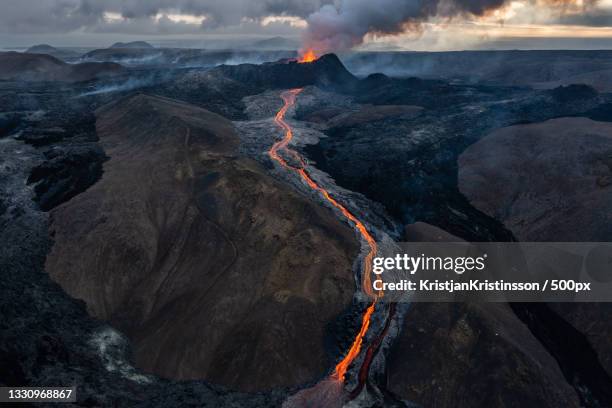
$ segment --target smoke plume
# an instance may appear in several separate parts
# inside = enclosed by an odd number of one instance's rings
[[[302,53],[308,50],[313,50],[317,56],[328,52],[348,50],[362,43],[367,34],[389,35],[402,33],[408,30],[418,28],[420,24],[434,17],[451,18],[461,16],[482,16],[507,4],[511,0],[341,0],[338,7],[331,5],[325,5],[308,17],[308,27],[304,35]],[[571,6],[589,7],[595,0],[540,0],[551,6],[558,8],[563,8]],[[537,0],[521,0],[527,2],[532,2]]]

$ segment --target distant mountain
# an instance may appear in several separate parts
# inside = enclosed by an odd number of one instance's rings
[[[79,54],[71,50],[59,49],[50,45],[46,44],[39,44],[31,47],[26,50],[25,53],[44,54],[50,55],[56,58],[63,60],[68,60],[78,58]]]
[[[82,56],[82,61],[103,62],[114,62],[126,65],[155,64],[162,63],[169,59],[176,54],[173,50],[167,49],[143,48],[105,48],[89,51]]]
[[[92,63],[68,64],[55,57],[45,54],[35,54],[12,52],[0,53],[0,80],[46,81],[58,81],[75,82],[88,80],[103,76],[112,75],[123,71],[125,69],[121,65],[114,63]]]
[[[24,52],[29,53],[40,53],[49,54],[55,52],[59,52],[60,50],[54,47],[47,44],[38,44],[40,45],[35,45],[29,48]]]
[[[156,48],[147,42],[143,41],[134,41],[132,42],[126,42],[128,43],[119,42],[115,43],[108,48],[121,48],[142,49],[151,49]]]
[[[298,49],[300,45],[298,41],[293,40],[278,36],[254,42],[247,48],[258,50],[294,50]]]
[[[105,48],[90,51],[82,55],[82,61],[101,62],[115,62],[125,66],[160,65],[169,65],[175,67],[211,67],[223,64],[258,63],[274,61],[295,56],[295,51],[288,51],[278,50],[272,51],[245,49],[237,50],[216,50],[181,48]]]

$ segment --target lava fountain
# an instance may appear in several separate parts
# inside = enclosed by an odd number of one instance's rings
[[[310,48],[305,51],[301,53],[301,55],[298,59],[299,64],[300,63],[307,63],[314,62],[318,58],[316,54],[313,49]]]

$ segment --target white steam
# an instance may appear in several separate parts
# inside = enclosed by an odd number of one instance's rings
[[[311,49],[319,56],[328,52],[345,51],[363,43],[367,34],[380,35],[393,35],[416,29],[424,22],[435,17],[446,19],[462,16],[482,16],[507,6],[512,0],[340,0],[337,6],[325,5],[308,17],[308,26],[304,35],[302,53]],[[549,8],[563,10],[584,10],[593,6],[598,0],[514,0],[526,3],[537,2],[537,6],[544,9]]]
[[[423,4],[418,0],[399,1],[395,0],[342,0],[339,8],[329,5],[325,5],[318,11],[310,15],[308,19],[308,28],[304,37],[305,48],[313,49],[318,56],[331,51],[344,51],[362,43],[365,35],[371,32],[385,33],[387,34],[401,32],[404,26],[421,15]]]

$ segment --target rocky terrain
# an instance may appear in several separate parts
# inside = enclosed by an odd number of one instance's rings
[[[552,119],[544,122],[506,127],[495,131],[467,149],[459,158],[459,187],[475,207],[501,221],[522,241],[607,241],[612,235],[612,219],[607,205],[612,201],[612,123],[594,121],[585,117]]]
[[[576,190],[576,197],[584,191],[576,186],[577,179],[567,177],[575,172],[587,178],[582,184],[598,198],[583,200],[604,206],[607,201],[600,185],[606,181],[605,148],[595,141],[591,150],[578,138],[575,146],[555,142],[581,134],[591,136],[604,143],[610,133],[608,123],[595,123],[588,119],[564,119],[580,126],[567,126],[562,120],[556,129],[547,129],[548,143],[538,144],[529,137],[518,143],[515,139],[501,146],[512,147],[523,164],[503,165],[506,152],[483,141],[470,146],[505,123],[538,122],[566,114],[592,116],[607,103],[608,95],[599,94],[589,87],[576,85],[536,92],[517,88],[502,89],[488,86],[450,86],[441,81],[399,80],[378,76],[365,78],[355,89],[376,85],[374,93],[354,92],[354,101],[382,104],[403,102],[422,107],[418,115],[405,118],[375,118],[368,122],[335,127],[334,118],[346,113],[324,106],[298,109],[298,117],[325,127],[328,137],[303,149],[317,167],[331,174],[340,185],[382,203],[398,223],[405,224],[404,239],[411,240],[413,235],[423,239],[433,233],[409,226],[416,221],[425,221],[435,225],[450,233],[464,239],[500,241],[522,239],[499,214],[506,215],[501,197],[508,197],[506,205],[521,208],[554,208],[554,203],[578,209],[584,201],[573,200],[569,190]],[[466,396],[465,405],[503,405],[505,401],[522,399],[524,404],[546,405],[564,402],[570,405],[605,406],[609,400],[610,378],[605,369],[609,360],[609,345],[600,338],[610,331],[600,318],[607,313],[607,307],[574,307],[555,305],[513,305],[485,311],[476,305],[428,306],[418,304],[408,313],[403,330],[388,357],[387,384],[397,395],[427,406],[454,406]],[[597,230],[603,240],[607,240],[604,209],[585,210],[583,218],[572,213],[550,224],[550,237],[557,236],[555,228],[577,229],[568,219],[579,219],[585,236]],[[496,367],[521,367],[527,381],[516,376],[516,371],[486,369],[493,378],[505,377],[486,386],[480,381],[470,382],[472,378],[484,378],[485,374],[468,374],[469,370],[482,368],[484,359]],[[528,177],[516,177],[515,166],[523,174],[540,179],[540,190],[551,183],[559,188],[552,200],[540,198],[531,191]],[[439,373],[422,374],[425,367],[432,368],[431,356],[448,346],[447,336],[459,336],[449,352],[440,356]],[[410,376],[404,372],[410,364],[417,364],[433,333],[446,340],[423,355],[422,368]],[[471,162],[490,170],[472,179],[462,178],[471,171],[460,167],[464,156],[459,157],[466,148]],[[493,346],[484,346],[491,327],[496,349],[479,358],[476,350],[491,350]],[[582,166],[567,158],[581,150],[588,159]],[[511,187],[513,182],[530,202],[522,205]],[[467,381],[460,384],[444,376],[451,366],[457,372],[451,377]],[[496,172],[502,172],[509,182],[495,179]],[[536,161],[547,148],[552,156]],[[480,204],[481,197],[488,197],[489,207]],[[553,370],[546,374],[540,372],[541,365]],[[443,102],[435,104],[435,96],[444,95]],[[420,341],[415,333],[429,333]],[[404,353],[410,357],[405,364],[400,356]],[[559,171],[556,183],[555,168],[572,170]],[[343,110],[360,110],[356,105]],[[599,321],[590,327],[588,321]],[[494,205],[497,211],[487,211]],[[475,357],[480,363],[470,363]]]
[[[532,51],[514,50],[512,51],[465,51],[443,52],[403,52],[359,53],[343,56],[343,60],[349,69],[357,74],[380,72],[395,76],[410,77],[438,78],[475,83],[488,83],[507,86],[530,86],[552,88],[559,85],[578,84],[590,85],[601,91],[609,91],[611,65],[610,60],[611,50],[552,50]]]
[[[601,92],[612,92],[612,87],[611,82],[612,76],[612,69],[602,69],[586,73],[582,73],[565,77],[553,81],[537,82],[532,84],[533,87],[539,89],[553,89],[562,86],[566,86],[572,84],[585,84]]]
[[[11,134],[0,140],[0,150],[3,158],[0,181],[0,238],[3,244],[0,248],[0,270],[2,274],[0,309],[4,318],[0,329],[0,384],[14,386],[26,384],[43,386],[53,384],[79,385],[78,405],[91,406],[173,406],[217,404],[223,406],[278,406],[283,397],[282,392],[260,395],[232,393],[200,381],[172,382],[140,373],[131,366],[131,347],[125,337],[105,323],[88,315],[85,303],[69,296],[44,270],[45,258],[53,243],[48,228],[48,213],[42,211],[38,203],[47,203],[37,196],[35,184],[28,184],[29,175],[37,171],[54,191],[71,191],[73,195],[81,192],[99,178],[89,176],[82,166],[58,166],[63,177],[59,177],[50,162],[62,160],[76,164],[80,151],[95,151],[96,136],[80,122],[82,134],[73,134],[79,127],[68,128],[59,141],[50,141],[45,144],[31,145],[27,137],[20,141]],[[28,123],[32,126],[44,126],[44,114],[20,117],[18,129]],[[99,154],[91,163],[104,161],[104,154]],[[69,198],[64,195],[62,200],[49,205],[53,207]],[[48,168],[46,173],[35,169]]]
[[[304,156],[307,173],[367,226],[382,247],[399,240],[447,240],[608,239],[607,217],[611,94],[584,84],[530,88],[500,72],[498,62],[520,57],[532,81],[544,83],[593,72],[605,63],[596,52],[590,65],[581,54],[541,54],[552,62],[537,68],[532,54],[475,54],[464,64],[483,65],[484,77],[464,82],[371,74],[358,79],[332,54],[306,65],[287,59],[265,64],[223,65],[223,52],[199,65],[173,64],[171,55],[201,63],[203,51],[117,47],[95,51],[86,58],[103,61],[121,58],[131,66],[111,76],[79,76],[53,57],[17,54],[33,67],[25,78],[10,63],[0,84],[0,145],[0,240],[0,310],[5,318],[0,333],[0,384],[78,384],[81,406],[287,406],[326,389],[326,378],[354,340],[367,304],[358,287],[364,246],[351,226],[307,184],[271,162],[266,152],[282,135],[273,117],[283,104],[278,94],[287,88],[304,87],[286,119],[295,132],[291,147]],[[610,406],[609,308],[580,305],[379,304],[374,310],[362,352],[350,367],[344,389],[333,391],[355,406],[544,406]],[[451,54],[443,65],[453,69]]]
[[[352,262],[357,250],[352,231],[329,213],[285,188],[266,175],[261,165],[236,155],[239,140],[230,122],[205,110],[158,97],[137,95],[100,109],[97,114],[97,132],[109,160],[105,162],[101,180],[85,192],[51,212],[51,230],[55,243],[47,259],[46,270],[70,295],[86,301],[91,315],[110,322],[132,339],[136,367],[172,379],[204,379],[236,389],[254,391],[309,382],[324,375],[330,363],[322,347],[324,326],[349,305],[353,293]],[[313,263],[312,253],[320,254]]]
[[[89,51],[81,56],[81,61],[88,62],[113,62],[134,67],[141,67],[145,66],[158,68],[162,65],[172,68],[185,67],[211,68],[221,64],[259,63],[278,60],[282,58],[290,58],[296,55],[294,51],[273,50],[269,51],[237,50],[216,50],[172,48],[136,47],[111,47]]]
[[[532,124],[512,126],[496,130],[466,150],[459,159],[459,187],[474,206],[498,219],[522,241],[608,242],[612,234],[608,205],[611,201],[612,151],[612,124],[580,117],[576,118],[560,118]],[[587,368],[592,376],[609,380],[612,375],[612,356],[609,344],[604,338],[609,338],[612,329],[607,318],[611,310],[610,304],[558,304],[550,306],[582,335],[587,349],[592,348],[595,357],[600,363],[599,371],[594,367]],[[599,393],[610,399],[610,391],[600,384]]]
[[[576,407],[581,406],[577,392],[566,381],[556,361],[507,304],[457,303],[418,303],[413,305],[401,331],[388,356],[387,383],[390,390],[406,399],[427,406],[456,407],[489,406],[504,406],[508,400],[520,406],[557,406]],[[460,239],[436,227],[420,222],[406,226],[406,235],[412,241],[435,242],[461,241]]]

